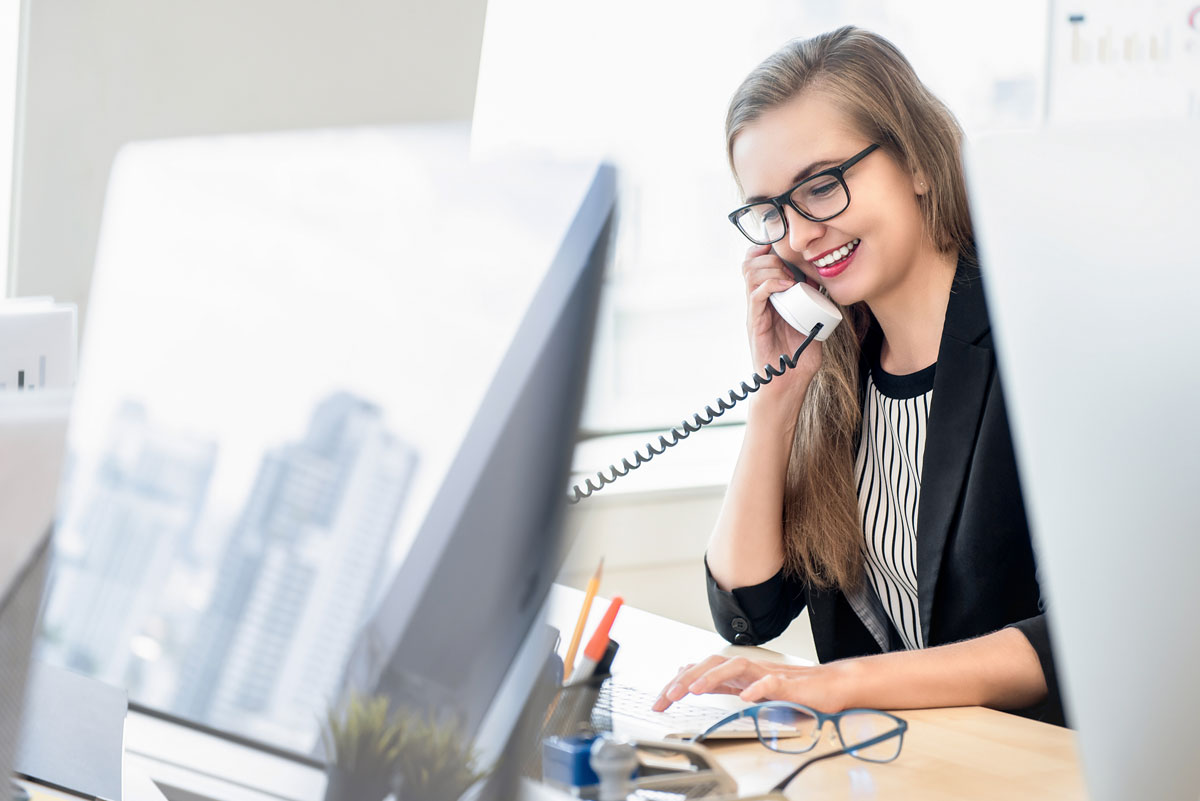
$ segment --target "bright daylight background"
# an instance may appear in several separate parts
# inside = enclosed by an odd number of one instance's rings
[[[532,191],[523,205],[472,191],[469,171],[436,172],[467,151],[466,127],[442,126],[403,136],[383,129],[169,140],[126,148],[111,173],[89,310],[55,584],[45,621],[41,657],[125,686],[143,704],[299,750],[310,748],[319,714],[333,694],[359,622],[414,532],[577,198]],[[724,161],[722,124],[726,99],[749,68],[788,37],[827,29],[850,17],[892,36],[973,130],[1035,123],[1038,110],[1046,9],[1039,3],[1018,4],[969,44],[954,32],[982,24],[965,12],[895,3],[824,5],[817,12],[786,1],[736,10],[720,3],[583,5],[534,0],[493,0],[489,5],[469,149],[480,159],[514,154],[567,161],[604,156],[619,164],[621,212],[615,262],[608,282],[584,427],[596,433],[669,425],[744,375],[748,365],[742,329],[741,241],[723,216],[738,201]]]
[[[1047,117],[1049,10],[1047,0],[1015,0],[1003,6],[906,0],[691,2],[490,0],[472,120],[406,132],[383,128],[165,140],[125,150],[109,191],[81,375],[80,404],[61,515],[60,554],[42,640],[43,657],[129,687],[133,700],[291,748],[307,750],[363,615],[403,553],[461,436],[577,199],[568,189],[549,199],[527,172],[508,176],[512,188],[529,184],[520,204],[472,191],[471,172],[434,173],[438,160],[521,154],[567,162],[605,157],[619,166],[620,214],[613,266],[605,288],[584,428],[596,436],[671,426],[749,374],[739,266],[746,244],[724,217],[739,202],[724,159],[725,103],[748,70],[783,42],[853,22],[892,38],[972,136],[1038,125]],[[1096,27],[1060,31],[1059,107],[1078,117],[1099,105],[1086,90],[1107,80],[1063,81],[1091,62],[1122,76],[1154,55],[1158,34],[1127,16],[1123,43]],[[655,473],[686,487],[707,452],[722,478],[730,471],[740,431],[731,426]],[[582,460],[598,468],[626,452],[625,440],[600,438]],[[1173,38],[1172,59],[1196,52],[1193,31]],[[461,247],[461,226],[488,246]],[[1200,117],[1198,94],[1182,92],[1185,105]],[[0,26],[0,48],[10,47],[17,34]],[[1115,4],[1092,3],[1118,19]],[[0,67],[16,60],[0,49]]]

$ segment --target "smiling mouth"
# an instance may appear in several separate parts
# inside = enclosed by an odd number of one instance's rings
[[[826,268],[839,262],[848,257],[857,247],[861,240],[857,238],[850,242],[818,259],[811,262],[816,268]]]

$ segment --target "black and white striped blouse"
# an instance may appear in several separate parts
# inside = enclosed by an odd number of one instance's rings
[[[868,583],[872,586],[905,646],[911,650],[925,645],[918,614],[916,559],[916,534],[927,419],[932,395],[935,364],[914,374],[898,376],[885,373],[874,364],[868,375],[863,414],[863,431],[855,466],[859,509],[865,538]]]

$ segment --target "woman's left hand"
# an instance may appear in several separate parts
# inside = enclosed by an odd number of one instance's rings
[[[660,694],[651,709],[660,712],[688,694],[721,693],[738,695],[744,701],[783,700],[806,705],[825,712],[837,712],[845,707],[842,697],[844,663],[813,666],[794,666],[743,657],[728,657],[713,655],[699,663],[684,666]]]

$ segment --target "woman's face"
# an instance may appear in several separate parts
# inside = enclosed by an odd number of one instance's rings
[[[826,287],[830,296],[841,305],[884,297],[910,274],[920,252],[932,245],[926,240],[917,195],[924,191],[917,176],[911,175],[880,147],[844,173],[851,200],[846,211],[822,223],[811,222],[785,204],[788,233],[772,247],[780,258],[802,271],[810,282]],[[873,143],[856,131],[847,117],[820,91],[813,89],[765,113],[736,137],[732,152],[734,168],[748,201],[781,195],[807,176],[841,164]],[[829,264],[822,260],[845,245],[853,248],[846,259]]]

